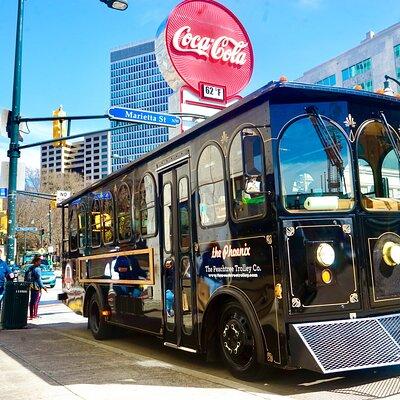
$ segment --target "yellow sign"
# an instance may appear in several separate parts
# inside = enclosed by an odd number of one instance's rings
[[[0,212],[0,233],[2,233],[6,234],[7,232],[7,216],[5,212]]]

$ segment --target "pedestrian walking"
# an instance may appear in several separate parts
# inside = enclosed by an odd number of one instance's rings
[[[41,278],[41,270],[40,266],[41,262],[41,258],[39,255],[35,255],[32,260],[32,264],[28,268],[25,274],[25,281],[30,282],[30,290],[29,315],[30,315],[29,319],[38,318],[38,308],[41,296],[42,289],[47,292],[47,289],[45,287]]]
[[[2,251],[0,248],[0,303],[1,303],[4,293],[4,285],[6,280],[8,279],[12,280],[14,277],[14,275],[9,265],[1,258],[2,256]]]

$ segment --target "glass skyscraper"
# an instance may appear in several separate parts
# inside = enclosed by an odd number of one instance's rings
[[[154,40],[140,43],[128,45],[111,50],[111,106],[118,106],[160,112],[168,112],[168,96],[173,92],[163,78],[156,63]],[[150,151],[162,143],[168,140],[168,128],[151,125],[139,124],[132,127],[126,127],[127,123],[112,121],[111,127],[121,126],[121,128],[111,132],[111,148],[112,170],[114,171],[130,161]]]

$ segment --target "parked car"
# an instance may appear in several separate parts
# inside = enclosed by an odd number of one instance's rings
[[[42,280],[45,286],[50,286],[48,287],[53,288],[55,286],[56,282],[56,276],[52,267],[48,265],[45,265],[41,264],[40,266],[42,271],[41,278],[42,276]]]

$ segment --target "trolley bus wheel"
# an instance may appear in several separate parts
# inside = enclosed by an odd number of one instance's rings
[[[96,295],[93,295],[90,300],[89,305],[89,310],[88,317],[89,327],[95,339],[100,340],[106,339],[111,336],[110,328],[107,323],[104,317],[100,313],[100,309],[99,302]]]
[[[233,375],[242,379],[253,379],[258,377],[263,370],[257,361],[258,352],[263,351],[262,343],[259,344],[254,334],[254,330],[248,317],[239,304],[235,302],[230,302],[225,305],[222,310],[222,317],[220,320],[218,333],[222,355],[225,363]]]

